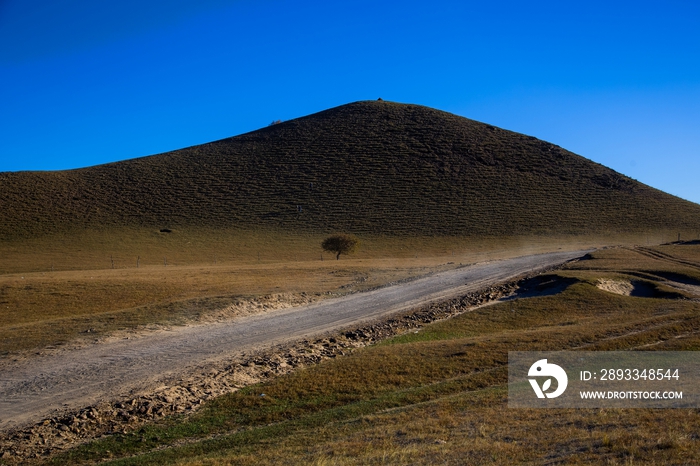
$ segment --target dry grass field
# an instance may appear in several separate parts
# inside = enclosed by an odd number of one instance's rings
[[[224,319],[367,289],[459,265],[566,248],[579,249],[605,244],[608,238],[580,238],[576,237],[488,239],[449,238],[407,238],[365,237],[357,254],[336,261],[332,254],[322,253],[320,245],[323,236],[284,236],[251,232],[235,235],[204,245],[204,239],[217,237],[208,231],[189,234],[170,234],[165,245],[160,237],[152,238],[148,233],[125,235],[121,246],[101,249],[105,242],[113,246],[115,242],[94,234],[71,241],[60,237],[52,244],[27,242],[23,247],[4,251],[2,267],[11,272],[0,274],[0,355],[7,357],[31,351],[106,337],[115,333],[214,319]],[[44,255],[41,250],[59,251]],[[53,271],[45,265],[53,263]]]
[[[48,464],[89,464],[110,459],[109,464],[249,465],[270,464],[621,464],[695,464],[700,462],[700,409],[516,409],[507,407],[507,351],[528,350],[700,350],[700,244],[685,244],[643,248],[618,248],[601,250],[537,281],[541,296],[524,297],[482,307],[334,359],[216,399],[189,416],[167,418],[128,433],[108,436],[49,460]],[[645,296],[617,294],[598,288],[603,280],[645,281]],[[563,291],[548,295],[548,287]]]

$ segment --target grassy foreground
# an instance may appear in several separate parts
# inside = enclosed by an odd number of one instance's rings
[[[559,294],[515,300],[481,308],[330,361],[218,398],[189,417],[173,417],[127,434],[114,435],[83,446],[50,460],[48,464],[88,464],[112,458],[108,464],[250,465],[269,464],[613,464],[696,464],[700,462],[700,412],[696,409],[573,409],[547,410],[507,408],[507,352],[519,350],[700,350],[700,303],[686,291],[669,287],[664,277],[691,287],[700,285],[700,244],[639,249],[622,248],[599,251],[549,277],[569,286]],[[601,279],[646,283],[647,297],[623,296],[598,289]]]

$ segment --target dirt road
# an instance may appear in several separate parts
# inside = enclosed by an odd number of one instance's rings
[[[465,294],[512,278],[521,274],[556,265],[584,255],[588,250],[535,255],[468,266],[368,292],[354,294],[309,305],[241,318],[230,322],[183,327],[133,338],[91,345],[83,348],[6,364],[0,370],[0,430],[41,420],[57,410],[76,409],[104,400],[122,396],[130,391],[142,391],[159,383],[163,378],[192,371],[206,363],[229,360],[243,353],[343,329],[355,328],[359,324],[437,301]]]

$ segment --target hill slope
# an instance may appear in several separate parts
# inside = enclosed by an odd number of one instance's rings
[[[268,228],[315,232],[339,230],[370,234],[429,235],[501,235],[652,230],[674,228],[697,231],[700,226],[700,206],[663,193],[547,142],[425,107],[377,101],[352,103],[234,137],[168,153],[71,171],[0,173],[0,238],[9,239],[82,229],[119,227],[174,228],[205,226],[220,228]]]

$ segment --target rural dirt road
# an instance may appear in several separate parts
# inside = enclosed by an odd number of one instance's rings
[[[0,368],[0,429],[16,427],[42,420],[58,410],[76,410],[94,403],[155,387],[164,378],[193,371],[205,364],[229,360],[243,353],[272,347],[290,341],[313,337],[339,330],[357,328],[358,324],[379,319],[426,304],[466,294],[491,285],[507,281],[522,274],[557,265],[582,256],[589,250],[542,254],[478,264],[438,273],[408,282],[295,308],[285,309],[224,322],[174,328],[170,330],[114,341],[93,344],[85,347],[3,364]]]

